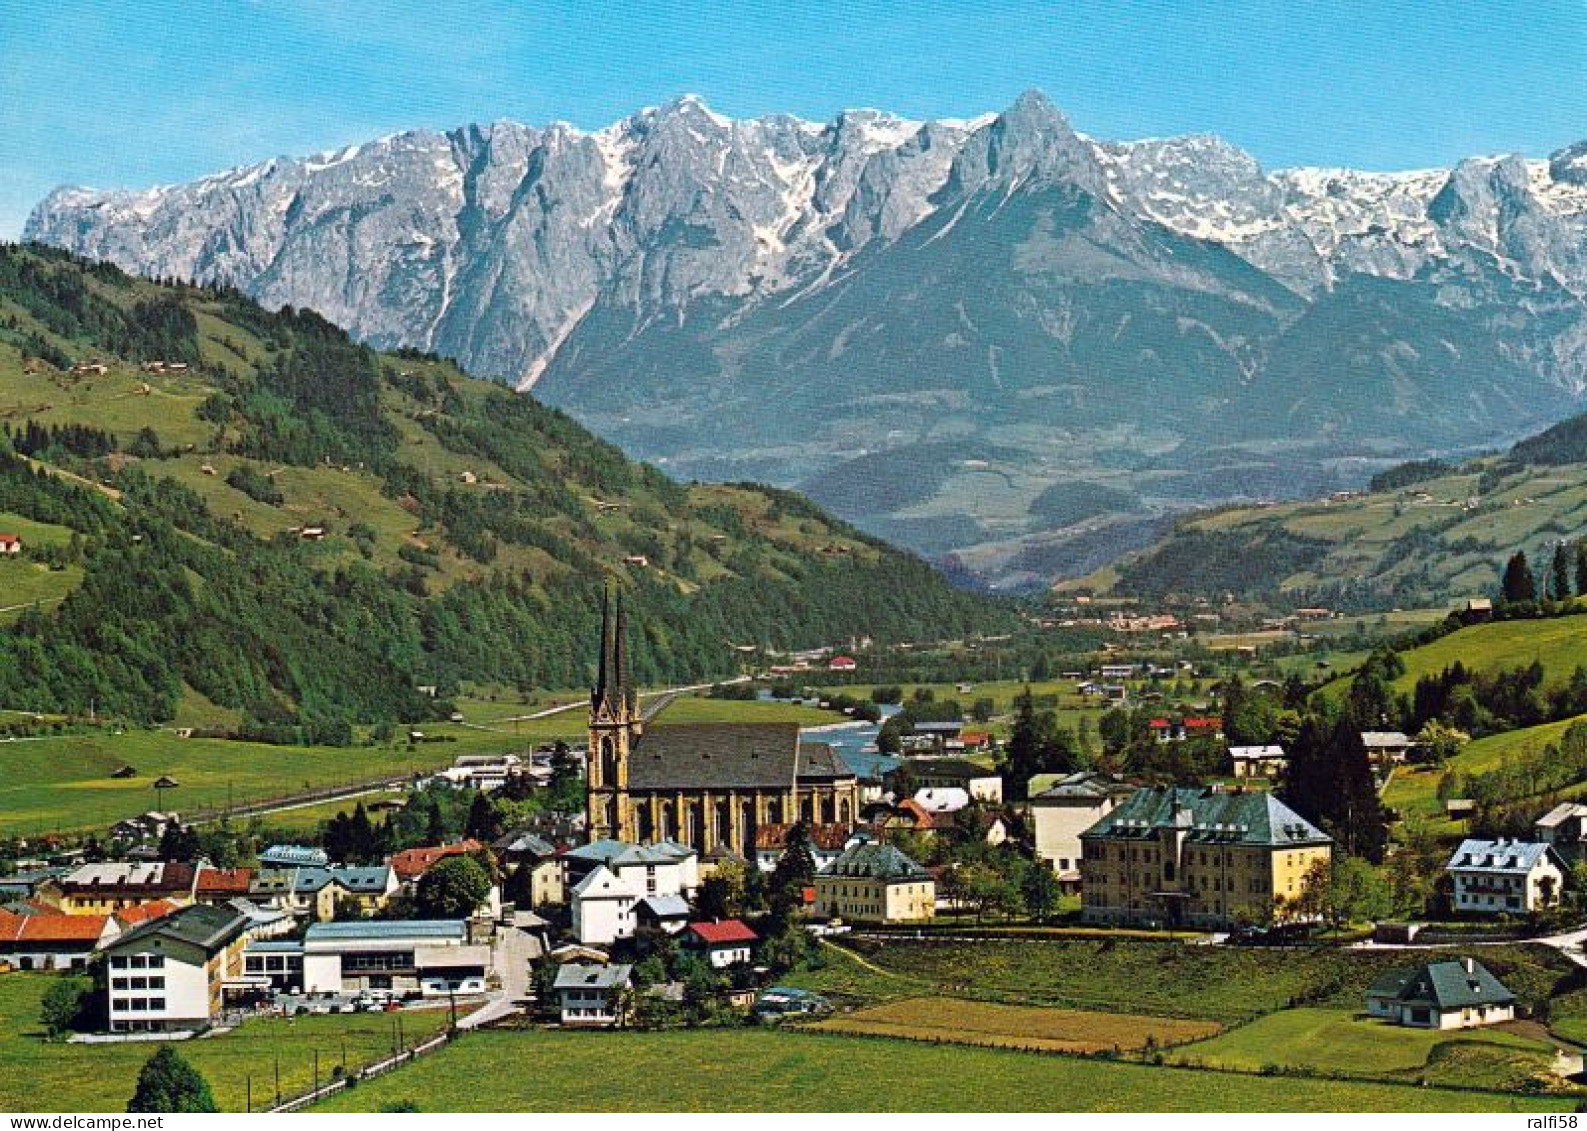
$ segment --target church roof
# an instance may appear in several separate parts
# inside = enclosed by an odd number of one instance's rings
[[[785,789],[793,786],[796,771],[801,781],[853,778],[853,773],[831,747],[820,743],[801,747],[797,723],[697,723],[646,727],[631,755],[629,769],[630,790],[759,789]]]

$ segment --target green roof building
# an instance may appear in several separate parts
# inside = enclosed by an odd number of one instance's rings
[[[1439,1029],[1469,1028],[1512,1020],[1515,1015],[1516,996],[1480,963],[1468,958],[1426,963],[1416,967],[1388,972],[1370,987],[1365,998],[1368,1014],[1403,1026]]]
[[[1264,924],[1296,919],[1308,872],[1331,858],[1331,839],[1268,792],[1210,787],[1157,787],[1138,789],[1080,835],[1083,918],[1092,923],[1226,930],[1242,924]]]

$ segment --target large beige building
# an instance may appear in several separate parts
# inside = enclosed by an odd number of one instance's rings
[[[1081,771],[1064,777],[1028,797],[1037,857],[1049,864],[1061,883],[1073,887],[1080,883],[1081,835],[1134,793],[1136,788],[1110,776],[1090,771]]]
[[[935,883],[929,872],[897,848],[883,843],[864,842],[852,846],[815,876],[816,898],[814,912],[818,920],[835,918],[859,922],[898,923],[923,922],[935,917]]]
[[[746,859],[754,857],[757,826],[797,822],[850,825],[857,820],[860,802],[857,777],[829,745],[801,743],[797,723],[653,725],[642,715],[630,676],[622,600],[609,592],[604,611],[598,682],[592,693],[587,764],[589,838],[642,843],[675,841],[692,846],[702,855],[724,846]]]
[[[1138,790],[1082,835],[1082,908],[1085,921],[1100,924],[1175,925],[1220,929],[1246,922],[1263,924],[1291,918],[1309,869],[1331,857],[1331,839],[1269,793],[1207,788],[1160,787]]]

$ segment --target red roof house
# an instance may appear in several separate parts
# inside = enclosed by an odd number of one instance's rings
[[[121,933],[120,928],[109,915],[71,915],[56,913],[33,915],[19,915],[0,908],[0,959],[22,969],[59,970],[81,967],[92,952]]]
[[[830,671],[839,672],[852,672],[857,670],[857,662],[854,658],[844,655],[840,655],[830,658],[828,665]]]
[[[751,944],[758,941],[758,935],[748,925],[737,919],[727,919],[708,922],[697,922],[689,924],[688,931],[698,941],[711,946],[721,946]]]
[[[484,846],[478,840],[467,839],[452,844],[437,846],[423,846],[409,849],[393,854],[388,861],[401,882],[406,883],[416,880],[427,872],[439,861],[451,856],[472,854],[481,850]]]
[[[204,866],[199,869],[195,890],[195,898],[201,902],[221,902],[248,895],[254,874],[251,868],[221,868],[210,866]]]
[[[160,899],[120,909],[113,916],[124,930],[168,916],[181,908],[180,904],[168,899]]]

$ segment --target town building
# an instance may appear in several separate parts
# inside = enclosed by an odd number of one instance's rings
[[[106,945],[110,1031],[119,1032],[198,1030],[207,1027],[220,1015],[227,990],[246,988],[243,954],[247,939],[247,918],[225,906],[194,904],[130,930]]]
[[[570,851],[564,855],[572,909],[572,927],[575,938],[584,945],[602,945],[633,936],[641,924],[637,904],[650,897],[675,896],[691,900],[698,887],[698,859],[692,848],[672,842],[650,845],[635,845],[603,839]]]
[[[303,992],[304,976],[304,943],[300,940],[278,939],[262,939],[248,942],[244,952],[246,978],[262,987],[267,984],[271,992],[296,994]]]
[[[759,937],[748,925],[737,919],[690,923],[683,944],[703,953],[713,969],[721,969],[750,963],[754,946]]]
[[[816,875],[814,915],[818,918],[890,924],[929,921],[935,913],[935,881],[926,869],[892,845],[866,842],[853,845]]]
[[[1453,881],[1452,907],[1457,912],[1477,914],[1523,914],[1558,905],[1563,889],[1568,866],[1549,844],[1501,838],[1497,840],[1467,839],[1460,844],[1446,868]]]
[[[1033,825],[1036,857],[1047,862],[1063,886],[1077,890],[1080,884],[1081,834],[1092,827],[1118,804],[1135,793],[1135,787],[1115,778],[1092,771],[1080,771],[1061,777],[1030,793],[1027,802]],[[1042,784],[1033,778],[1032,786]]]
[[[1085,921],[1094,924],[1171,925],[1226,929],[1241,922],[1266,923],[1289,918],[1312,866],[1330,861],[1332,840],[1269,793],[1211,788],[1155,787],[1137,790],[1081,835],[1082,914]]]
[[[1573,863],[1587,857],[1587,805],[1577,802],[1562,802],[1534,823],[1535,840],[1548,844],[1565,860]]]
[[[250,897],[265,906],[286,910],[294,915],[322,922],[334,921],[344,910],[363,915],[381,911],[399,888],[395,872],[389,864],[362,866],[309,866],[285,868],[261,868],[250,886]]]
[[[1003,799],[1003,782],[1000,774],[976,763],[961,759],[938,759],[923,758],[910,760],[907,764],[908,776],[912,778],[917,788],[944,789],[962,789],[972,799],[992,804],[1000,804]]]
[[[490,960],[490,947],[469,943],[467,924],[461,920],[353,920],[310,925],[301,941],[303,991],[333,994],[376,991],[437,997],[485,992]],[[272,946],[258,952],[290,955],[290,951]]]
[[[536,832],[526,830],[507,834],[494,843],[494,848],[508,881],[508,890],[520,893],[517,902],[529,908],[560,906],[567,901],[564,879],[563,847]]]
[[[1403,1026],[1443,1030],[1475,1027],[1514,1020],[1516,996],[1482,964],[1468,958],[1431,962],[1406,970],[1390,971],[1374,982],[1365,995],[1368,1014]]]
[[[562,1024],[571,1027],[612,1027],[625,1020],[629,1010],[628,999],[631,992],[632,967],[626,964],[596,965],[581,963],[570,963],[559,966],[552,988],[558,999]]]
[[[184,904],[193,902],[199,881],[199,867],[188,863],[114,861],[82,865],[63,876],[40,886],[38,898],[68,914],[97,915],[111,914],[142,903],[165,899]]]
[[[1399,731],[1363,731],[1361,735],[1361,741],[1366,750],[1370,762],[1376,766],[1384,766],[1404,763],[1415,744],[1413,739]]]
[[[1273,779],[1279,776],[1287,766],[1287,756],[1281,744],[1232,746],[1229,750],[1233,776],[1239,778]]]
[[[818,870],[835,860],[849,844],[855,835],[851,827],[843,824],[817,824],[804,827],[811,856]],[[788,837],[795,825],[791,824],[773,824],[756,827],[754,859],[762,872],[772,872],[786,849]]]
[[[800,743],[799,726],[789,723],[651,725],[640,712],[630,673],[622,597],[609,590],[605,601],[597,684],[591,696],[587,769],[589,837],[643,843],[674,840],[689,844],[703,854],[723,844],[747,859],[754,851],[755,827],[801,820],[811,823],[853,823],[859,807],[859,787],[855,774],[828,745]]]
[[[276,844],[268,847],[258,854],[258,861],[261,869],[282,870],[310,866],[327,867],[330,862],[328,855],[323,848],[302,845]]]
[[[18,914],[0,907],[0,963],[19,970],[61,971],[82,969],[93,954],[118,936],[124,928],[115,916],[107,915],[70,915],[59,913]]]

